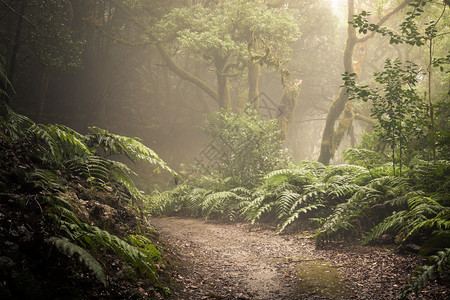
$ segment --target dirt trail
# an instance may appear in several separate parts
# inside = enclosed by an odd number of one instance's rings
[[[382,247],[363,247],[352,244],[336,245],[326,250],[316,250],[313,240],[290,235],[276,235],[274,231],[249,226],[248,224],[223,224],[211,223],[200,220],[176,218],[157,218],[151,220],[151,224],[161,233],[161,239],[176,249],[180,256],[179,266],[175,274],[175,282],[179,283],[175,289],[173,299],[331,299],[396,299],[401,292],[410,275],[417,265],[423,263],[417,256],[408,254],[398,254],[392,248]],[[431,285],[425,295],[425,299],[448,299],[448,287]]]
[[[176,247],[184,260],[187,264],[177,279],[187,285],[178,297],[185,299],[306,299],[299,290],[297,282],[295,269],[301,260],[310,260],[319,259],[315,252],[312,241],[289,236],[276,235],[273,231],[257,229],[250,231],[247,224],[237,224],[229,225],[208,223],[199,220],[172,218],[159,218],[152,220],[152,225],[161,232],[161,237]],[[311,296],[311,299],[327,299],[332,297],[321,297]]]

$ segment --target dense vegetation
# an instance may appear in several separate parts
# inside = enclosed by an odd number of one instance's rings
[[[2,5],[1,49],[0,130],[0,224],[0,242],[9,247],[0,248],[1,285],[0,296],[26,298],[32,295],[43,298],[67,296],[67,286],[58,287],[59,281],[83,283],[69,293],[75,297],[88,290],[99,296],[159,296],[168,294],[167,262],[147,216],[175,215],[232,221],[275,223],[279,233],[312,230],[317,248],[326,248],[338,241],[359,244],[392,243],[403,249],[418,249],[419,254],[429,257],[429,264],[418,269],[402,296],[419,291],[433,278],[444,279],[450,267],[450,177],[449,88],[450,70],[448,1],[411,0],[397,1],[347,1],[346,45],[338,19],[325,1],[189,1],[130,0],[4,1]],[[125,136],[134,131],[149,138],[171,162],[194,161],[185,145],[193,145],[197,151],[207,142],[214,150],[214,157],[180,169],[180,176],[140,139]],[[125,161],[145,164],[136,166],[144,177],[137,186],[135,174]],[[167,178],[154,180],[153,175],[163,171],[176,185],[162,185]],[[261,88],[260,83],[272,89],[276,104]],[[202,120],[203,135],[198,134],[198,120]],[[333,59],[342,53],[343,66]],[[100,127],[118,129],[119,135]],[[309,130],[317,120],[323,125]],[[190,132],[198,138],[187,141]]]
[[[163,282],[169,279],[168,275],[159,274],[157,267],[164,262],[160,252],[154,245],[158,237],[141,213],[140,206],[148,199],[135,185],[130,176],[132,172],[124,163],[106,158],[110,155],[121,155],[133,160],[141,160],[155,165],[177,176],[156,154],[137,139],[116,135],[94,126],[86,136],[62,125],[43,125],[35,123],[25,116],[15,113],[3,102],[0,123],[1,168],[0,177],[2,216],[2,244],[10,246],[1,250],[2,281],[1,294],[5,299],[18,299],[22,298],[43,299],[63,297],[80,297],[84,294],[112,297],[130,296],[142,294],[134,285],[142,279],[146,295],[167,294]],[[79,285],[70,291],[67,282],[72,282]],[[129,285],[121,284],[124,279]]]
[[[387,59],[382,71],[374,73],[373,83],[361,84],[356,83],[358,74],[347,72],[343,74],[345,92],[349,100],[356,103],[370,103],[371,116],[377,121],[373,131],[365,134],[359,146],[346,149],[342,154],[348,164],[326,166],[317,162],[305,161],[294,164],[284,153],[273,150],[268,154],[266,147],[274,132],[265,130],[270,122],[246,115],[223,113],[215,118],[216,123],[206,122],[207,132],[213,140],[217,138],[220,142],[217,164],[212,173],[205,167],[200,167],[202,176],[192,176],[172,190],[154,193],[151,211],[155,214],[181,214],[198,217],[254,222],[276,222],[280,233],[295,225],[315,230],[316,247],[323,247],[334,240],[356,241],[364,245],[377,242],[389,242],[397,244],[400,249],[414,245],[420,246],[420,254],[429,256],[430,264],[417,270],[405,290],[404,295],[412,291],[419,292],[431,278],[444,276],[449,268],[450,248],[450,176],[448,112],[448,93],[434,94],[435,99],[431,100],[432,87],[431,76],[424,87],[419,82],[423,72],[416,63]],[[440,36],[438,26],[442,16],[425,24],[424,33],[419,32],[417,22],[425,11],[426,1],[409,3],[411,10],[400,27],[401,33],[367,22],[368,13],[364,11],[354,19],[350,26],[357,27],[362,34],[372,30],[390,37],[390,44],[431,45]],[[441,58],[433,57],[430,49],[429,68],[440,68],[441,74],[434,75],[448,82],[448,55]],[[272,171],[262,174],[262,166],[272,166]],[[426,88],[425,99],[418,95]],[[252,170],[250,179],[247,170]],[[345,114],[339,126],[346,119]]]

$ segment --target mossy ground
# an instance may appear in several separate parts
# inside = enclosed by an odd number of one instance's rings
[[[346,287],[344,280],[336,267],[325,261],[320,259],[302,259],[296,268],[297,276],[299,281],[298,286],[299,289],[303,294],[306,293],[322,297],[339,299],[342,298],[348,298],[351,294],[350,290]]]

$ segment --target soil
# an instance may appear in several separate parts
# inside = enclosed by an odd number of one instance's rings
[[[175,248],[178,256],[178,267],[174,274],[175,288],[172,295],[172,299],[395,299],[400,295],[411,274],[416,267],[424,263],[423,259],[412,253],[399,253],[394,248],[386,246],[363,247],[352,244],[335,244],[328,249],[316,250],[313,239],[296,235],[278,235],[271,229],[239,223],[231,224],[218,224],[195,219],[171,218],[152,218],[151,223],[161,234],[162,243]],[[431,283],[419,296],[410,295],[410,299],[450,299],[448,283]]]

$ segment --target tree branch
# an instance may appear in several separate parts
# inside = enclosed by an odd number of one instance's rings
[[[393,15],[408,5],[413,0],[404,0],[403,2],[396,7],[391,11],[382,17],[376,24],[376,25],[380,26],[382,25]],[[374,31],[360,38],[358,38],[357,43],[362,43],[371,38],[375,35],[376,32]]]
[[[156,43],[156,46],[161,56],[167,64],[170,70],[171,70],[181,78],[194,84],[197,86],[210,96],[217,102],[219,102],[219,97],[217,92],[206,83],[197,77],[187,72],[180,67],[173,61],[164,48],[161,43]]]

